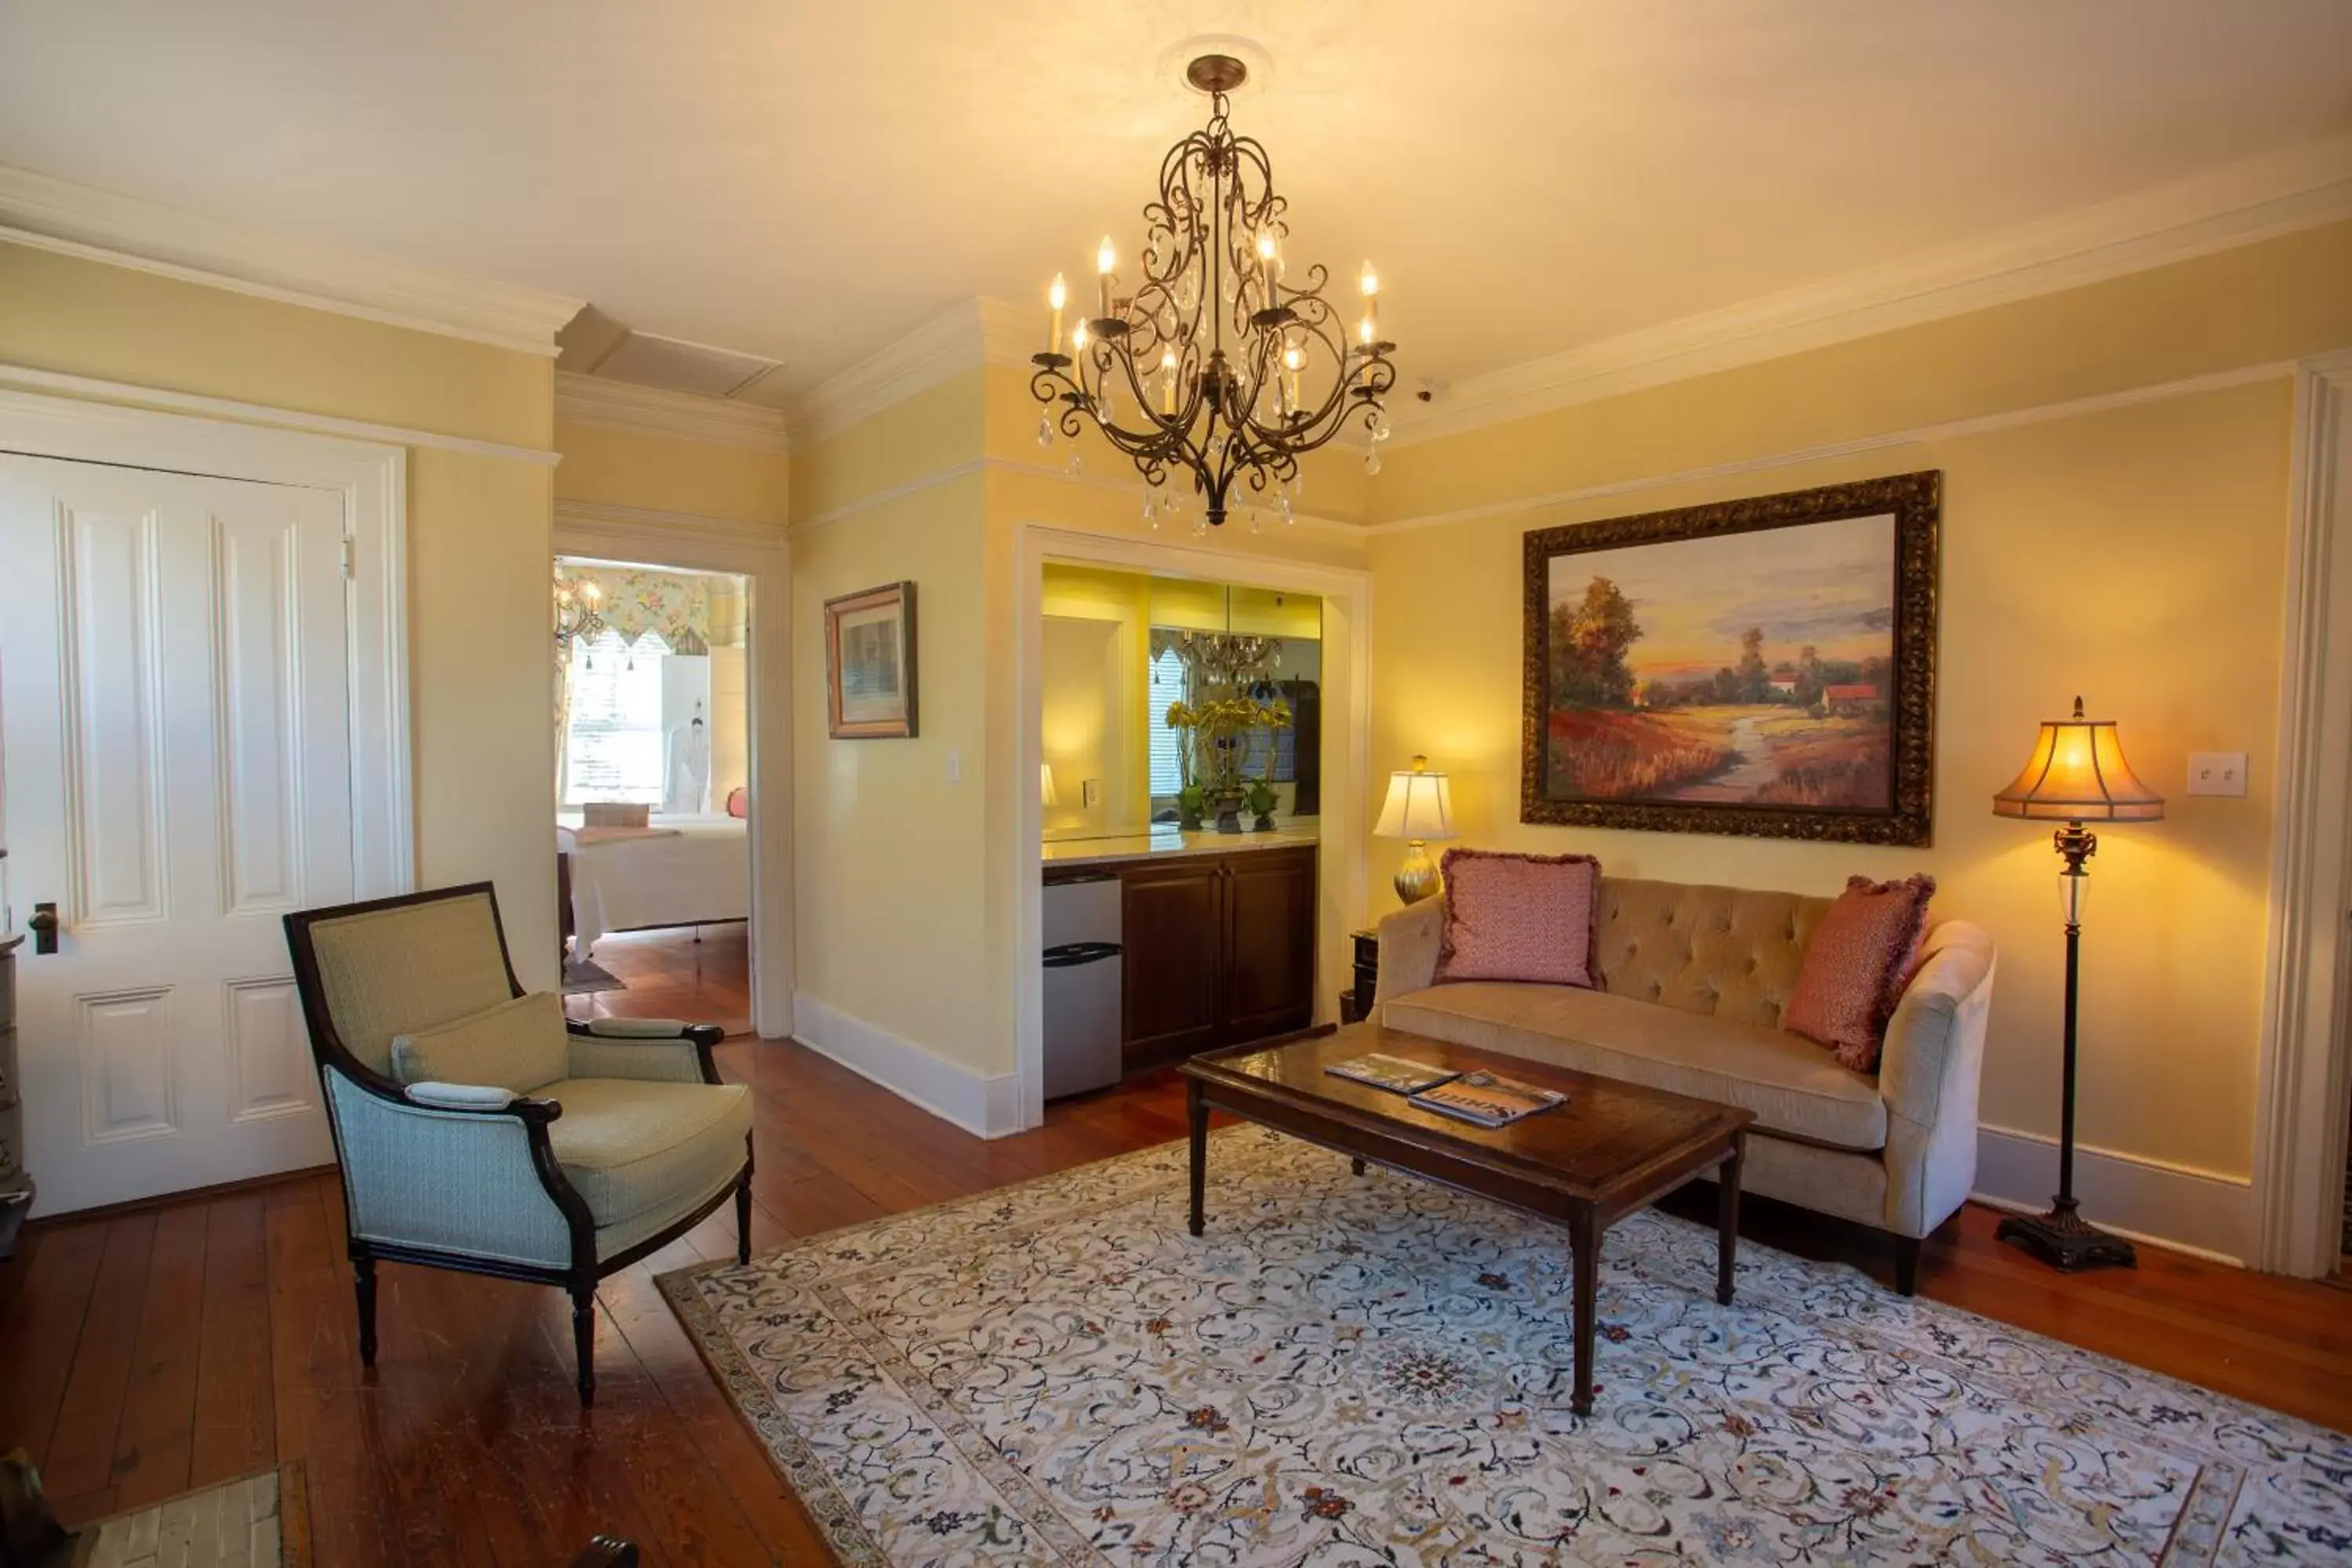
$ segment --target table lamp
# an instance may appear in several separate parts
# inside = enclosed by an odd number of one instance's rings
[[[2096,837],[2084,825],[2091,821],[2122,823],[2160,820],[2164,799],[2137,780],[2124,757],[2114,721],[2087,721],[2078,696],[2070,719],[2042,722],[2031,758],[2019,776],[1993,797],[1996,816],[2062,822],[2053,843],[2064,863],[2058,881],[2065,934],[2063,1055],[2063,1089],[2058,1191],[2047,1214],[2005,1218],[1997,1228],[1997,1238],[2017,1244],[2062,1271],[2102,1264],[2133,1267],[2137,1258],[2131,1243],[2099,1230],[2080,1216],[2072,1184],[2074,1146],[2079,938],[2086,895],[2086,863],[2096,850]]]
[[[1394,876],[1392,884],[1401,900],[1409,906],[1440,890],[1440,870],[1425,853],[1426,842],[1455,838],[1447,774],[1427,771],[1427,757],[1415,755],[1410,771],[1392,772],[1384,807],[1374,829],[1374,836],[1408,840],[1408,854]]]

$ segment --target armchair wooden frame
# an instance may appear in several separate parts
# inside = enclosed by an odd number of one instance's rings
[[[706,1218],[732,1194],[736,1208],[739,1263],[749,1263],[752,1147],[746,1135],[743,1167],[733,1183],[663,1229],[619,1253],[598,1259],[590,1206],[563,1173],[547,1130],[562,1113],[559,1101],[520,1097],[502,1108],[460,1109],[434,1104],[436,1115],[503,1119],[522,1124],[537,1180],[566,1222],[572,1261],[568,1268],[346,1236],[353,1272],[362,1364],[373,1367],[377,1350],[375,1265],[380,1261],[408,1263],[562,1287],[571,1298],[579,1395],[583,1406],[593,1405],[594,1298],[598,1282],[669,1244]],[[333,1105],[325,1077],[332,1072],[372,1097],[415,1110],[401,1084],[361,1061],[344,1044],[330,1014],[311,933],[313,924],[395,909],[478,896],[488,899],[511,996],[527,994],[515,976],[493,885],[478,882],[286,915],[284,921],[300,1001],[324,1099]],[[713,1054],[726,1032],[717,1025],[688,1024],[678,1037],[694,1047],[704,1083],[721,1084]],[[343,1158],[341,1128],[331,1112],[348,1215],[354,1209],[350,1163]],[[585,1023],[566,1019],[571,1036],[598,1038]]]

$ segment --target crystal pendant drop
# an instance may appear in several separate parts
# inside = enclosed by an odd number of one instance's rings
[[[1209,524],[1205,517],[1195,520],[1192,529],[1192,535],[1197,538],[1206,536],[1209,531]]]
[[[1157,514],[1157,502],[1155,493],[1148,484],[1142,491],[1140,512],[1141,518],[1148,522],[1155,522]]]
[[[1081,453],[1074,446],[1064,470],[1066,474],[1075,477],[1080,475],[1084,469]]]
[[[1249,510],[1248,518],[1250,531],[1254,535],[1264,532],[1264,516],[1262,509],[1253,505]]]
[[[1382,417],[1376,417],[1372,423],[1370,430],[1370,438],[1374,443],[1387,442],[1392,435],[1392,426]]]
[[[1050,449],[1053,443],[1053,431],[1050,415],[1041,414],[1037,432],[1037,442],[1041,448]]]
[[[1288,491],[1285,489],[1277,493],[1277,507],[1280,517],[1286,525],[1295,524],[1296,520],[1294,500]]]
[[[1380,453],[1376,449],[1367,453],[1364,464],[1365,470],[1368,476],[1376,476],[1381,471],[1382,464]]]

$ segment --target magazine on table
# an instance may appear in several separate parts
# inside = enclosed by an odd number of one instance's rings
[[[1373,1053],[1327,1065],[1326,1072],[1394,1092],[1409,1096],[1459,1077],[1458,1070],[1380,1053]]]
[[[1491,1128],[1503,1126],[1565,1102],[1567,1095],[1479,1071],[1461,1075],[1442,1085],[1410,1095],[1409,1104]]]

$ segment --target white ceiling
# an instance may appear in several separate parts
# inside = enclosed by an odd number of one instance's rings
[[[2352,3],[2339,0],[1496,0],[1472,7],[1392,0],[715,0],[664,5],[629,0],[8,0],[0,5],[0,163],[289,233],[586,299],[630,327],[784,361],[757,395],[787,401],[972,294],[1031,300],[1057,268],[1080,278],[1105,227],[1132,246],[1164,147],[1202,119],[1204,101],[1176,85],[1178,41],[1219,31],[1255,39],[1274,68],[1235,99],[1235,126],[1265,141],[1295,216],[1293,257],[1326,260],[1341,279],[1374,257],[1403,375],[1453,381],[2034,222],[2352,129]]]

